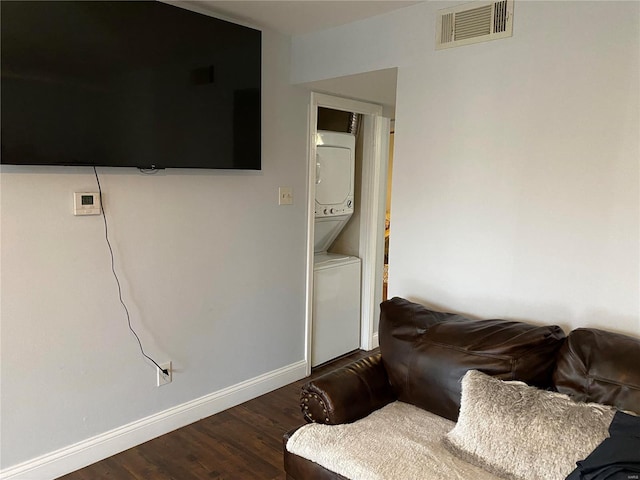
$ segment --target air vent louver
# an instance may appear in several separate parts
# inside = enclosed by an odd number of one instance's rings
[[[485,6],[461,12],[455,15],[454,40],[461,40],[491,34],[491,27],[492,5]]]
[[[439,49],[471,44],[495,39],[508,37],[512,35],[513,6],[513,0],[503,0],[495,2],[478,2],[458,6],[438,11],[438,18],[436,42],[436,48]]]
[[[503,0],[495,3],[494,6],[494,32],[505,32],[507,27],[507,20],[508,16],[507,11],[507,0]]]
[[[454,30],[453,31],[454,21],[454,16],[453,12],[448,14],[441,15],[441,38],[440,43],[448,43],[454,40],[453,36]]]

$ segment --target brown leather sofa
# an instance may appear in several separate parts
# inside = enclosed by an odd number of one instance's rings
[[[622,410],[640,411],[640,339],[592,328],[578,328],[566,336],[559,326],[540,326],[505,320],[474,320],[455,314],[437,312],[400,298],[394,298],[382,303],[379,331],[380,352],[318,378],[302,386],[301,406],[304,417],[308,422],[336,424],[353,422],[396,400],[407,402],[452,420],[457,420],[461,393],[460,380],[468,369],[475,369],[504,380],[519,380],[544,389],[556,390],[569,395],[578,401],[596,402],[615,406]],[[287,451],[286,444],[291,432],[284,437],[284,461],[287,478],[295,480],[323,479],[344,479],[344,477]]]

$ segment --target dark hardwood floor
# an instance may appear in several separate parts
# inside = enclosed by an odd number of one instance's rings
[[[282,442],[283,434],[304,422],[299,407],[299,395],[301,386],[309,380],[333,369],[368,355],[368,352],[359,351],[314,369],[311,376],[162,436],[60,478],[66,480],[133,479],[137,480],[254,479],[259,480],[286,479],[283,467]]]

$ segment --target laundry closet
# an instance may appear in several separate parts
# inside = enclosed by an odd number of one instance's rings
[[[359,210],[356,151],[358,116],[348,112],[319,108],[316,140],[314,228],[313,315],[311,366],[316,366],[357,349],[360,345],[361,259],[357,257],[358,229],[355,219]]]

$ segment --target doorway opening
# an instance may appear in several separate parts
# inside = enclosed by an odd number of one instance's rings
[[[359,219],[350,221],[351,229],[357,231],[357,236],[345,234],[343,240],[349,244],[339,248],[346,248],[361,260],[360,304],[360,336],[359,349],[370,350],[378,346],[378,330],[379,304],[382,300],[383,288],[385,214],[390,124],[390,120],[382,116],[382,106],[339,97],[316,93],[312,93],[310,109],[310,131],[308,177],[308,221],[306,303],[306,351],[307,369],[310,374],[313,342],[314,270],[315,199],[316,185],[316,160],[318,152],[317,139],[319,116],[326,113],[324,109],[361,115],[358,156],[361,156],[361,167],[358,173],[359,189],[359,197],[356,201],[359,205]]]
[[[383,279],[383,289],[382,300],[388,300],[389,259],[389,248],[391,229],[391,210],[392,186],[393,164],[394,138],[395,130],[394,119],[391,122],[391,129],[389,137],[389,153],[387,170],[386,191],[385,222],[384,256]]]

